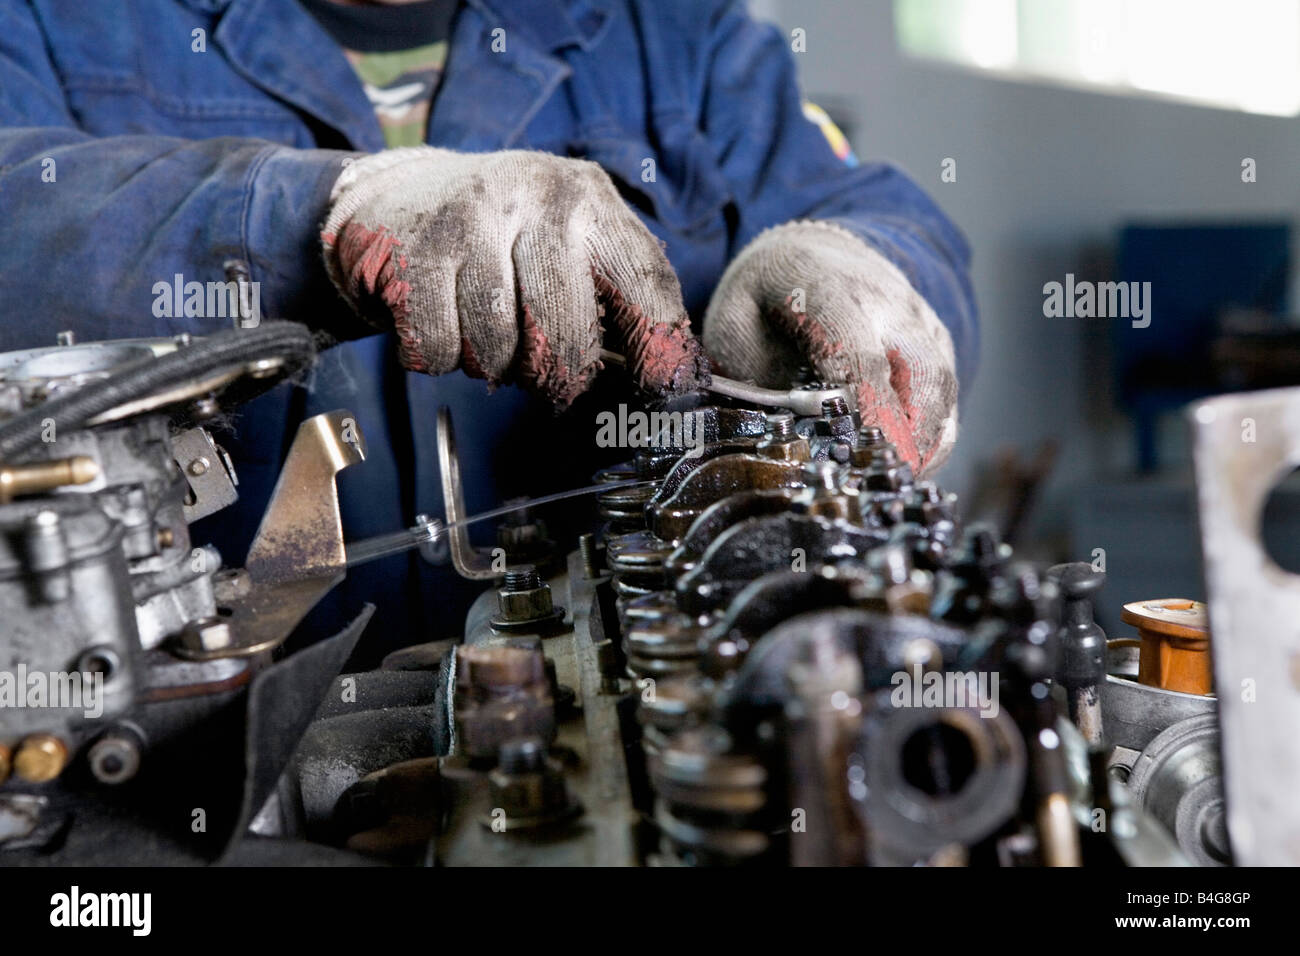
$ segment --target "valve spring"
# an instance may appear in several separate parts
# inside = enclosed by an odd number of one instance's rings
[[[766,769],[755,756],[741,753],[701,753],[689,744],[701,733],[708,734],[712,729],[697,730],[687,729],[668,736],[661,750],[648,760],[648,772],[657,797],[655,815],[661,831],[661,850],[668,856],[698,865],[739,864],[756,861],[773,849]],[[682,777],[680,767],[689,767],[689,777]]]

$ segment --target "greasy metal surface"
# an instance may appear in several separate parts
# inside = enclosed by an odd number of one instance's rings
[[[576,818],[540,829],[498,832],[483,824],[493,811],[487,774],[450,761],[443,766],[444,785],[453,798],[446,829],[438,841],[437,859],[444,865],[507,866],[627,866],[639,862],[634,835],[637,818],[632,802],[617,706],[619,695],[602,692],[602,678],[588,626],[593,584],[583,573],[581,556],[576,552],[569,555],[568,574],[550,580],[572,610],[574,631],[545,640],[543,649],[555,665],[557,683],[575,689],[575,706],[560,715],[556,728],[555,752],[570,754],[564,763],[566,783],[573,798],[584,808]]]
[[[667,541],[679,540],[707,507],[735,492],[799,487],[803,485],[802,467],[799,463],[774,460],[750,454],[733,454],[707,461],[689,474],[673,494],[651,503],[648,509],[650,529],[659,537]]]
[[[748,518],[782,513],[789,510],[795,489],[774,489],[733,494],[716,502],[705,509],[691,525],[665,563],[669,573],[680,573],[692,568],[715,538],[729,527]]]
[[[1236,860],[1243,865],[1297,865],[1300,861],[1300,770],[1293,734],[1279,729],[1300,727],[1300,634],[1294,624],[1300,617],[1300,578],[1281,569],[1266,554],[1258,532],[1264,504],[1273,486],[1300,464],[1300,389],[1284,389],[1215,398],[1198,404],[1191,410],[1196,478],[1216,687],[1220,690],[1220,714],[1229,829]],[[1243,423],[1250,423],[1253,441],[1243,441]]]
[[[285,640],[300,620],[345,575],[346,559],[335,476],[343,468],[365,460],[365,440],[353,415],[344,409],[311,417],[300,425],[246,561],[247,580],[232,578],[219,583],[234,641],[229,647],[206,650],[177,646],[177,652],[192,661],[234,656],[248,656],[269,650]]]
[[[707,388],[710,392],[748,403],[768,407],[790,408],[797,414],[807,416],[820,414],[822,400],[841,397],[852,406],[856,405],[856,396],[850,388],[843,386],[833,386],[822,390],[792,389],[769,389],[714,374]],[[601,349],[601,360],[622,367],[626,362],[624,356],[607,349]]]
[[[248,554],[246,567],[254,582],[272,582],[338,574],[346,567],[346,561],[335,476],[342,469],[365,460],[365,441],[353,414],[343,409],[311,417],[301,424],[282,469],[274,491]]]
[[[884,543],[888,537],[884,532],[818,516],[787,512],[745,519],[728,528],[717,536],[691,568],[677,579],[678,594],[692,598],[691,609],[696,609],[695,598],[701,598],[708,606],[719,606],[730,600],[746,585],[773,567],[772,555],[780,555],[785,566],[790,567],[791,556],[801,554],[811,559],[820,557],[830,564],[838,560],[864,559],[869,550]]]
[[[0,353],[0,408],[10,413],[40,402],[60,389],[80,386],[106,377],[121,366],[151,355],[157,356],[175,350],[176,344],[173,338],[142,338],[36,348]]]
[[[185,521],[191,523],[233,504],[238,500],[237,480],[227,454],[217,446],[210,433],[204,427],[193,427],[172,437],[172,449],[176,462],[190,487],[184,504]]]
[[[1026,770],[1025,746],[1018,728],[1005,710],[991,717],[980,713],[979,707],[922,709],[880,708],[868,719],[863,738],[867,786],[862,808],[876,841],[872,857],[878,862],[903,862],[929,856],[948,844],[970,845],[992,833],[1013,815],[1022,796]],[[932,733],[941,726],[961,735],[975,756],[973,773],[966,783],[952,792],[926,793],[904,777],[904,752],[910,738],[917,734]]]
[[[1206,713],[1172,724],[1154,738],[1134,763],[1128,782],[1136,803],[1162,823],[1173,835],[1193,863],[1203,866],[1222,866],[1230,861],[1222,787],[1218,722],[1214,713]]]
[[[1145,685],[1112,674],[1108,675],[1101,689],[1101,701],[1108,744],[1140,751],[1158,734],[1172,724],[1200,714],[1213,713],[1217,706],[1217,699],[1211,696],[1188,694]]]
[[[0,356],[0,409],[12,412],[39,402],[63,389],[79,387],[105,378],[126,366],[150,356],[159,357],[174,352],[188,342],[188,336],[179,337],[122,339],[7,352]],[[217,392],[247,376],[266,378],[277,374],[284,366],[284,359],[273,356],[230,365],[181,386],[124,403],[90,420],[87,425],[98,425],[121,420]]]

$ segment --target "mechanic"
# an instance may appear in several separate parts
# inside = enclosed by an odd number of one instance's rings
[[[409,527],[417,511],[442,514],[433,424],[438,405],[453,407],[471,511],[549,485],[536,464],[563,473],[568,442],[590,441],[592,415],[537,418],[538,405],[570,406],[594,383],[601,344],[626,351],[634,378],[652,395],[692,388],[712,367],[729,376],[787,388],[801,364],[825,380],[856,383],[864,418],[879,423],[920,473],[939,467],[956,437],[958,382],[969,382],[978,341],[964,239],[914,183],[888,164],[858,163],[824,113],[800,99],[790,38],[750,17],[736,0],[233,0],[3,0],[0,16],[0,348],[53,344],[57,330],[72,329],[81,340],[218,331],[229,318],[154,315],[156,283],[222,281],[233,259],[256,285],[261,316],[301,320],[335,343],[302,386],[278,389],[238,412],[238,437],[227,439],[241,479],[241,502],[205,527],[230,564],[241,561],[298,420],[324,410],[350,407],[366,432],[371,457],[338,480],[348,539]],[[458,632],[462,619],[450,573],[403,555],[350,574],[338,606],[378,602],[377,629],[415,641]]]

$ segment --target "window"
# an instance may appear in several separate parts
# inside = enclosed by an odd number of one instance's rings
[[[1018,79],[1048,79],[1094,89],[1167,97],[1200,104],[1282,116],[1300,115],[1300,0],[978,0],[895,0],[896,31],[901,49],[912,55],[983,69]]]

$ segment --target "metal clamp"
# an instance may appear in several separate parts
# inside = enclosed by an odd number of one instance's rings
[[[464,499],[453,426],[449,407],[439,407],[437,415],[437,441],[440,473],[448,538],[453,566],[462,577],[473,580],[487,580],[499,577],[502,573],[493,569],[490,556],[470,544],[467,528],[459,523],[467,516]]]

